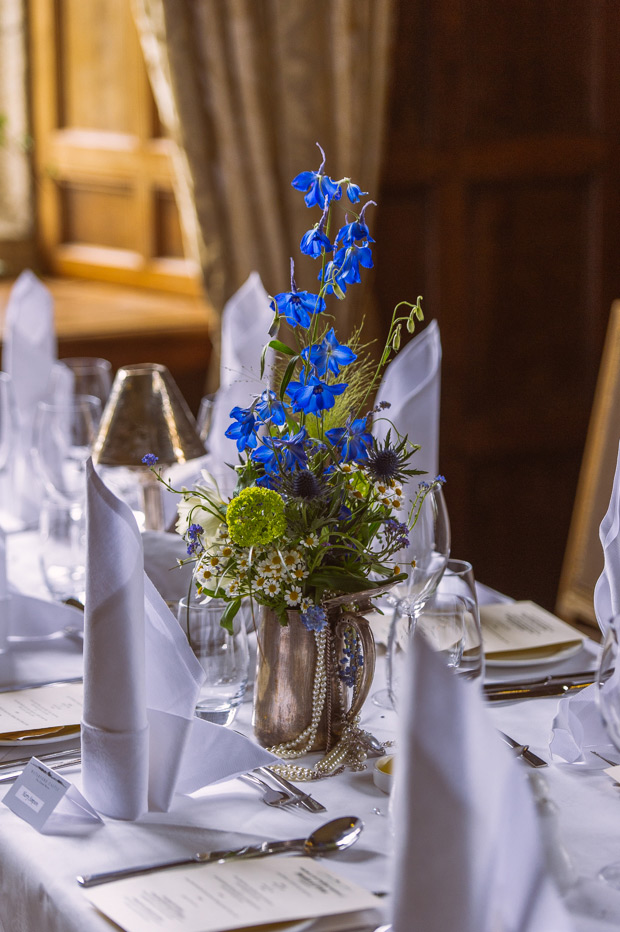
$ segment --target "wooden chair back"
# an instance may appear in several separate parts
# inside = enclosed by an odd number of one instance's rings
[[[620,438],[620,300],[615,300],[612,305],[589,425],[563,564],[556,605],[556,613],[568,622],[597,626],[593,602],[594,587],[603,567],[603,554],[599,536],[599,526],[608,508],[614,477]]]

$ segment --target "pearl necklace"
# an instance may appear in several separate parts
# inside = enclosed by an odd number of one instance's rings
[[[355,771],[365,770],[368,753],[368,745],[359,726],[359,716],[350,716],[344,712],[342,685],[339,691],[341,717],[344,721],[340,737],[335,745],[313,768],[292,764],[273,764],[271,769],[282,776],[297,782],[306,782],[341,773],[347,766]],[[319,632],[315,631],[316,659],[311,720],[309,725],[295,738],[267,749],[285,761],[301,757],[310,751],[315,740],[328,695],[328,656],[330,661],[331,672],[337,668],[334,655],[335,647],[327,625]],[[354,697],[359,691],[359,670],[355,670]],[[331,732],[331,704],[328,702],[328,736]]]

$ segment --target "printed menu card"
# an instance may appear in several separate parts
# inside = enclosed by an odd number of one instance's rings
[[[0,693],[0,740],[10,740],[18,736],[42,736],[73,727],[78,728],[82,717],[83,683],[53,685]]]
[[[489,660],[503,660],[551,657],[560,651],[583,644],[583,637],[579,631],[531,601],[480,605],[480,615],[485,656]]]
[[[85,895],[103,913],[127,932],[151,932],[155,928],[161,932],[215,932],[278,922],[339,914],[378,907],[381,901],[370,892],[338,876],[308,857],[270,858],[190,866],[122,880],[84,890]]]

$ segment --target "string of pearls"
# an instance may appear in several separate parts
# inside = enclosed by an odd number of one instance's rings
[[[298,782],[306,782],[341,773],[347,767],[357,771],[364,770],[368,752],[368,745],[359,726],[359,716],[349,717],[345,712],[342,691],[339,690],[341,716],[344,722],[339,740],[331,750],[311,768],[288,763],[272,765],[271,769],[285,778]],[[328,666],[327,659],[328,651],[334,652],[333,640],[328,634],[328,625],[321,632],[314,632],[316,647],[316,662],[313,689],[312,711],[310,724],[295,738],[267,749],[282,759],[296,759],[308,753],[314,744],[328,693]],[[354,696],[359,690],[359,671],[357,671],[354,687]],[[327,734],[331,733],[331,703],[328,703],[329,720]]]

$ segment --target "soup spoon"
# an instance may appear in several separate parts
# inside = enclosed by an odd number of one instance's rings
[[[259,845],[250,845],[237,849],[208,852],[198,852],[190,856],[171,861],[87,875],[81,875],[76,878],[79,885],[88,887],[120,879],[139,875],[158,870],[196,863],[210,863],[261,857],[277,854],[300,854],[315,857],[348,848],[357,841],[363,829],[363,823],[361,819],[351,816],[345,816],[327,822],[311,833],[307,838],[278,841],[266,841]]]

